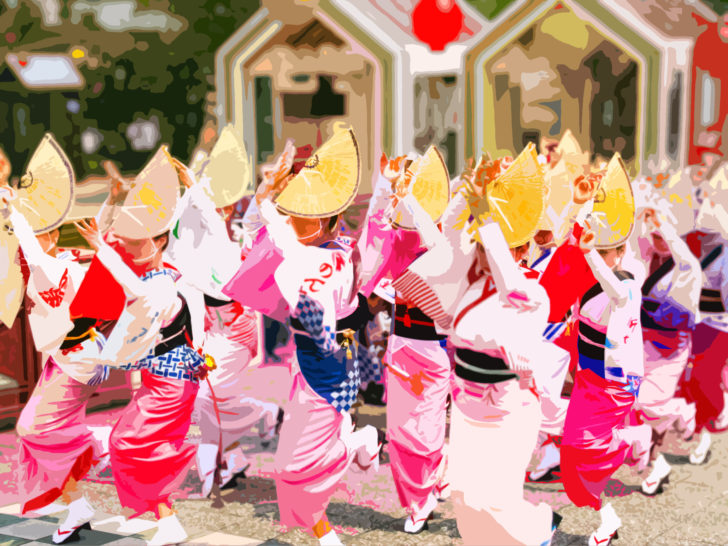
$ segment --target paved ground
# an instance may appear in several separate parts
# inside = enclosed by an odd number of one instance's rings
[[[607,493],[624,523],[615,546],[640,545],[687,545],[728,544],[728,436],[715,437],[712,459],[702,467],[691,466],[686,458],[687,447],[673,440],[669,460],[674,465],[670,483],[663,494],[648,499],[638,491],[642,477],[624,466],[609,483]],[[238,483],[237,489],[225,491],[221,497],[213,500],[194,498],[200,484],[195,470],[190,472],[175,505],[183,524],[191,537],[188,544],[214,544],[230,546],[249,544],[318,544],[302,531],[289,531],[279,526],[274,483],[272,478],[274,443],[265,450],[256,436],[244,439],[243,445],[253,462],[248,479]],[[328,511],[329,517],[344,543],[361,545],[458,544],[458,534],[450,503],[442,502],[428,531],[414,537],[400,532],[406,514],[398,505],[389,466],[385,461],[376,475],[367,476],[352,469],[342,483]],[[42,512],[20,519],[16,484],[14,475],[17,444],[13,430],[0,431],[0,515],[0,546],[48,544],[56,523],[63,514],[63,505],[54,505]],[[154,524],[148,513],[127,528],[120,528],[120,510],[110,469],[98,475],[90,476],[83,484],[92,502],[99,510],[91,531],[84,531],[79,544],[141,545],[155,533]],[[525,495],[532,502],[547,502],[565,517],[555,542],[558,546],[586,544],[586,537],[598,524],[598,515],[589,509],[577,509],[568,502],[560,483],[546,485],[527,485]],[[274,366],[258,369],[256,393],[268,399],[282,401],[291,383],[285,366]],[[371,423],[379,427],[385,427],[384,408],[363,405],[358,411],[360,423]],[[91,414],[92,424],[113,423],[123,407]],[[198,430],[193,426],[189,440],[198,441]]]

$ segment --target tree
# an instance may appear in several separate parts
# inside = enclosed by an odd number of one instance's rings
[[[154,150],[134,150],[125,134],[130,124],[137,118],[152,120],[159,125],[160,143],[170,143],[172,154],[187,162],[196,144],[207,113],[207,102],[214,87],[214,55],[221,44],[259,8],[260,0],[137,0],[134,15],[161,13],[183,23],[178,31],[111,31],[92,13],[74,14],[72,0],[62,0],[61,25],[45,26],[40,8],[30,0],[20,0],[16,8],[9,9],[0,3],[0,28],[9,29],[0,35],[0,58],[4,59],[7,53],[69,52],[73,47],[85,51],[85,56],[77,63],[87,83],[81,90],[67,92],[55,91],[35,92],[24,89],[7,68],[0,67],[0,94],[6,103],[5,118],[0,108],[0,133],[4,135],[2,145],[8,149],[15,175],[19,174],[39,139],[38,134],[48,129],[54,132],[71,159],[79,179],[102,171],[101,164],[104,159],[113,159],[127,172],[139,170]],[[101,146],[91,154],[81,150],[81,134],[91,127],[101,135]],[[34,131],[19,130],[15,105],[30,104]]]

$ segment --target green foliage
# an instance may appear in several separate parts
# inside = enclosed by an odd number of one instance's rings
[[[728,12],[728,0],[703,0],[705,4],[711,7],[718,15],[722,15]]]
[[[465,0],[480,12],[488,19],[493,19],[498,15],[515,0]]]
[[[87,62],[79,67],[86,81],[85,87],[76,93],[30,93],[19,84],[0,83],[0,90],[10,94],[10,102],[23,103],[30,96],[46,95],[54,106],[43,126],[54,132],[67,151],[80,179],[102,171],[102,160],[111,159],[120,164],[122,171],[131,172],[138,170],[147,160],[151,152],[132,150],[125,134],[128,125],[139,117],[146,119],[156,116],[159,122],[162,143],[170,143],[172,154],[186,162],[198,140],[204,118],[207,94],[214,89],[215,51],[259,8],[260,0],[137,0],[137,14],[149,9],[165,11],[175,18],[184,20],[183,28],[176,34],[152,32],[109,32],[100,28],[91,15],[86,15],[79,26],[70,23],[70,0],[63,1],[61,14],[65,21],[59,27],[43,28],[40,10],[31,1],[21,0],[17,8],[0,13],[0,24],[16,34],[17,40],[9,45],[0,39],[0,59],[9,51],[26,52],[64,52],[75,46],[83,46],[99,63],[92,69]],[[19,170],[38,141],[35,134],[19,135],[17,129],[12,137],[16,149],[25,155],[13,157],[14,173]],[[90,127],[96,128],[104,138],[101,147],[95,154],[84,154],[80,148],[80,133]],[[80,111],[72,115],[64,106],[69,98],[80,101]],[[4,134],[0,146],[10,147]]]

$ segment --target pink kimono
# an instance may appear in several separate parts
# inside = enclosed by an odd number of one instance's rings
[[[572,502],[578,506],[590,506],[596,510],[601,509],[601,495],[608,479],[626,459],[632,452],[642,468],[648,463],[652,429],[646,425],[632,426],[632,411],[644,372],[642,334],[640,323],[640,289],[629,273],[611,271],[596,251],[592,250],[586,257],[599,282],[581,298],[577,315],[579,322],[579,367],[567,412],[561,449],[562,477],[566,492]]]
[[[435,317],[438,329],[450,336],[450,342],[456,347],[448,472],[458,529],[465,544],[540,544],[551,538],[552,513],[547,504],[534,505],[523,498],[524,475],[537,442],[541,416],[538,394],[534,386],[535,370],[543,367],[538,353],[551,346],[541,337],[548,314],[548,300],[545,291],[533,280],[528,280],[514,263],[498,225],[492,224],[479,228],[492,273],[479,272],[475,262],[475,246],[458,230],[446,231],[432,249],[411,266],[394,285],[406,299],[427,311],[428,315]],[[466,205],[459,195],[460,207]]]
[[[653,250],[649,240],[642,238],[638,239],[643,261],[649,265],[649,273],[642,287],[643,297],[642,311],[645,360],[645,373],[638,398],[644,421],[652,426],[658,443],[669,428],[675,427],[686,439],[695,432],[695,405],[675,395],[678,383],[688,363],[692,343],[691,335],[697,313],[702,277],[699,261],[693,256],[686,243],[680,239],[672,226],[666,224],[661,226],[660,231],[670,250],[670,256],[661,259]]]
[[[112,249],[104,244],[96,254],[124,290],[128,301],[114,328],[105,341],[100,357],[109,365],[121,369],[142,369],[142,385],[111,432],[110,445],[111,465],[121,505],[131,509],[135,517],[151,509],[159,517],[158,508],[162,503],[171,506],[170,495],[178,490],[195,455],[196,447],[185,442],[198,389],[196,370],[205,363],[202,358],[191,346],[193,336],[192,316],[202,310],[190,309],[193,299],[189,289],[178,283],[179,273],[168,265],[137,277]],[[179,297],[186,292],[188,297]]]
[[[359,381],[355,346],[350,348],[353,359],[336,342],[337,323],[352,314],[357,305],[354,277],[353,243],[345,238],[333,242],[325,248],[308,247],[299,243],[292,229],[267,201],[260,206],[261,219],[253,202],[246,215],[248,226],[256,243],[224,292],[235,300],[239,299],[256,310],[283,319],[287,313],[293,317],[298,366],[296,370],[276,453],[276,485],[281,524],[311,529],[325,517],[326,508],[341,479],[356,456],[356,447],[350,440],[354,435],[348,410],[356,397]],[[272,261],[257,259],[262,249],[276,258]],[[317,334],[310,333],[317,329],[308,322],[319,324]],[[263,217],[268,225],[263,229]]]
[[[444,463],[443,454],[445,439],[447,397],[450,391],[450,360],[441,343],[445,336],[438,336],[433,321],[418,309],[411,307],[399,299],[395,306],[394,327],[384,359],[386,365],[387,435],[392,473],[401,505],[413,514],[421,509],[438,484],[439,470]],[[370,209],[365,232],[366,247],[361,252],[364,258],[363,269],[371,274],[364,291],[375,286],[384,277],[397,279],[407,267],[426,250],[420,234],[416,231],[393,228],[384,220],[382,210]],[[390,183],[381,177],[379,183],[386,188]],[[385,192],[378,187],[375,196]]]
[[[18,211],[12,211],[10,218],[30,271],[27,294],[33,305],[29,318],[36,347],[43,355],[45,364],[39,379],[17,422],[16,429],[20,441],[18,483],[23,499],[23,513],[41,508],[59,498],[68,479],[81,480],[93,465],[109,451],[102,438],[86,425],[86,404],[104,377],[104,368],[76,363],[74,353],[62,353],[59,348],[72,324],[68,316],[68,308],[84,275],[83,269],[67,253],[54,258],[43,251],[26,219]],[[85,345],[97,345],[91,341]]]

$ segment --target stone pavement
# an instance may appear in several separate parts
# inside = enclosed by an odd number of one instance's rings
[[[689,446],[672,439],[668,460],[673,466],[671,482],[661,495],[649,499],[638,491],[642,477],[628,467],[622,467],[608,484],[607,493],[623,523],[616,546],[647,545],[689,545],[728,544],[728,434],[714,437],[713,456],[707,464],[698,467],[688,464],[687,451]],[[239,481],[236,489],[228,490],[214,500],[195,498],[200,485],[196,470],[190,471],[175,503],[175,508],[190,537],[188,544],[238,545],[257,544],[318,544],[301,530],[288,530],[279,526],[273,472],[275,442],[265,449],[255,435],[243,439],[242,444],[252,463],[247,479]],[[329,518],[345,544],[365,545],[457,544],[459,540],[451,504],[442,502],[428,530],[414,537],[401,532],[406,514],[399,506],[384,448],[384,463],[374,476],[353,469],[346,475],[328,510]],[[64,514],[62,505],[57,504],[21,519],[14,475],[17,444],[13,430],[0,432],[0,507],[0,546],[49,544],[56,523]],[[155,533],[155,525],[149,513],[122,526],[121,512],[109,468],[99,474],[90,475],[82,486],[98,513],[91,530],[82,531],[80,544],[141,545]],[[575,507],[569,503],[560,483],[545,485],[526,484],[526,498],[533,502],[546,502],[565,517],[554,541],[558,545],[584,545],[589,534],[598,524],[598,514],[588,509]],[[263,382],[278,394],[266,397],[280,401],[290,385],[284,367],[273,367],[264,373],[271,375]],[[365,405],[357,409],[360,425],[370,423],[381,428],[385,426],[385,408]],[[93,425],[115,422],[123,408],[89,414]],[[199,442],[199,431],[193,426],[189,440]]]

